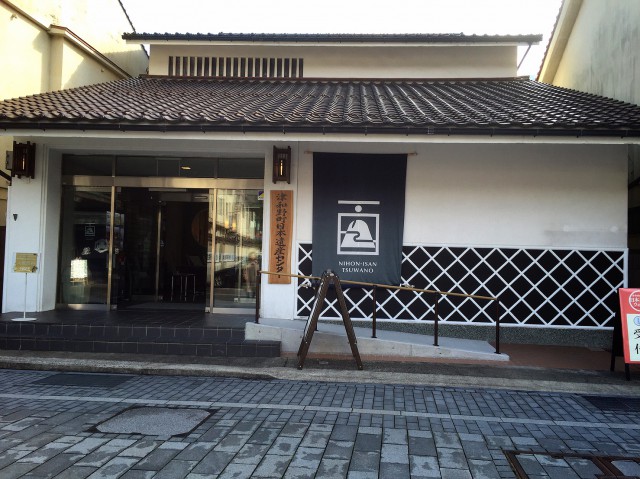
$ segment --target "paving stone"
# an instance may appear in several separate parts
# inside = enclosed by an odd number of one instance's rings
[[[130,469],[123,474],[119,479],[150,479],[156,476],[156,471],[145,470],[135,469]]]
[[[316,474],[315,479],[341,479],[346,478],[349,466],[350,458],[344,460],[338,459],[334,459],[323,457],[320,463]]]
[[[441,468],[454,469],[468,469],[468,465],[463,451],[462,449],[454,449],[442,448],[438,447],[437,450],[438,460]]]
[[[349,471],[347,477],[347,479],[378,479],[379,477],[378,471],[373,472],[357,471]]]
[[[381,448],[382,434],[367,434],[358,432],[356,438],[354,446],[354,450],[359,451],[379,451]]]
[[[177,455],[176,459],[180,460],[189,461],[199,461],[205,456],[215,447],[216,443],[212,442],[204,442],[198,441],[188,446]]]
[[[279,435],[284,436],[303,437],[310,425],[299,423],[289,423],[280,431]]]
[[[119,453],[120,456],[141,458],[147,456],[162,443],[159,441],[146,440],[142,440],[135,443],[123,451]]]
[[[309,430],[304,436],[300,445],[303,447],[320,447],[324,448],[327,444],[331,435],[331,432],[325,431],[313,431]]]
[[[434,432],[433,435],[436,446],[438,448],[461,449],[462,447],[459,438],[456,433],[440,432]]]
[[[441,477],[439,465],[437,458],[430,456],[412,456],[410,458],[410,473],[412,478],[439,478]]]
[[[271,444],[280,433],[280,429],[268,428],[258,428],[251,436],[247,442],[251,444]]]
[[[118,477],[124,474],[128,470],[135,465],[138,460],[137,458],[125,457],[115,457],[98,469],[87,478],[92,479],[109,479]]]
[[[340,459],[344,459],[348,460],[351,456],[354,447],[354,443],[349,441],[339,441],[331,439],[328,443],[325,449],[323,458]]]
[[[302,437],[298,436],[279,436],[273,443],[270,449],[270,454],[285,456],[292,456],[298,446],[302,442]]]
[[[501,476],[493,462],[489,460],[468,459],[470,474],[475,479],[500,479]]]
[[[395,444],[385,444],[383,443],[381,451],[381,463],[409,464],[409,454],[407,445]]]
[[[236,452],[240,450],[250,437],[249,435],[232,434],[228,434],[215,446],[214,450],[218,451],[229,452]]]
[[[86,438],[84,439],[65,450],[66,453],[76,453],[85,455],[88,454],[109,441],[109,439],[103,438]]]
[[[74,466],[76,465],[70,467],[56,475],[54,479],[84,479],[90,475],[97,469],[93,467],[83,466]]]
[[[491,460],[492,458],[491,454],[484,442],[470,441],[462,441],[462,445],[464,452],[465,456],[469,459],[480,459]]]
[[[7,450],[9,451],[0,452],[0,470],[5,467],[15,462],[21,458],[29,454],[31,451],[23,450]]]
[[[270,449],[270,445],[260,444],[245,444],[234,458],[234,463],[254,464],[258,464],[267,453]]]
[[[31,463],[14,463],[0,469],[0,477],[3,479],[16,479],[22,477],[38,466],[37,464]]]
[[[407,432],[406,429],[393,429],[387,428],[383,430],[383,443],[395,444],[399,444],[404,445],[408,444]]]
[[[601,474],[602,472],[591,460],[580,458],[567,458],[566,460],[569,465],[576,473],[580,477],[584,479],[596,477],[596,474]]]
[[[281,477],[288,466],[290,459],[289,457],[285,457],[278,455],[267,454],[255,470],[252,477],[265,477],[270,478],[277,477]]]
[[[248,479],[253,477],[253,473],[256,467],[256,464],[241,464],[233,463],[228,465],[225,469],[220,475],[216,476],[219,479]],[[168,477],[167,479],[173,479]]]
[[[216,475],[221,473],[233,459],[234,454],[232,453],[217,451],[210,451],[197,465],[192,472],[197,473],[213,475]]]
[[[362,451],[354,451],[349,468],[349,472],[354,471],[371,472],[375,471],[376,473],[379,469],[380,458],[380,454],[376,452]]]
[[[135,468],[147,470],[158,471],[166,466],[180,451],[169,449],[162,449],[158,448],[145,456],[136,464]]]
[[[335,425],[331,433],[330,439],[337,441],[355,441],[356,436],[358,432],[358,427],[354,426],[344,425]]]
[[[461,469],[451,469],[442,467],[440,471],[442,479],[473,479],[471,474],[469,470]]]
[[[620,470],[624,475],[629,476],[640,476],[640,464],[636,463],[637,462],[620,460],[618,461],[613,461],[612,464]]]
[[[33,476],[54,477],[70,467],[82,457],[81,455],[59,454],[41,464],[29,473],[35,475]]]
[[[433,456],[437,456],[435,442],[431,437],[425,437],[415,436],[411,435],[408,439],[409,454],[414,455]]]

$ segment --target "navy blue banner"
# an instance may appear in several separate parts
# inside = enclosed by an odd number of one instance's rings
[[[332,153],[314,153],[313,174],[313,276],[319,276],[327,269],[334,271],[341,279],[399,286],[401,279],[401,269],[405,200],[406,171],[407,155],[348,154]]]

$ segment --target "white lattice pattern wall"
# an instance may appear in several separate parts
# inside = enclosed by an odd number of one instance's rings
[[[402,278],[405,283],[416,288],[499,297],[501,305],[500,323],[528,326],[594,328],[610,327],[616,311],[617,289],[624,286],[625,250],[579,250],[450,247],[436,246],[403,246]],[[421,321],[434,319],[434,296],[405,291],[378,289],[377,294],[377,319],[384,321]],[[438,310],[439,320],[451,323],[493,323],[494,302],[440,295]],[[353,319],[371,319],[373,305],[371,288],[346,287],[345,296]],[[305,288],[300,279],[298,288],[297,317],[308,317],[313,299],[313,288]],[[298,247],[298,274],[311,275],[312,250],[310,243],[300,243]],[[321,317],[335,319],[340,317],[335,299],[329,299]]]

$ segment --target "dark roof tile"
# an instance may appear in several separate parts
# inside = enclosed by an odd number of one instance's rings
[[[520,43],[524,44],[541,42],[543,36],[538,34],[518,35],[467,35],[460,33],[425,34],[421,33],[411,34],[373,34],[339,33],[320,34],[316,33],[223,33],[159,33],[123,33],[122,38],[126,40],[149,41],[210,41],[233,42],[251,42],[272,43],[277,42],[312,43]]]
[[[533,134],[594,134],[616,136],[640,136],[640,107],[601,97],[523,79],[496,80],[337,80],[195,79],[149,77],[124,80],[43,94],[0,102],[0,125],[4,128],[53,128],[169,130],[288,131],[369,131],[415,133],[482,133],[519,132]]]

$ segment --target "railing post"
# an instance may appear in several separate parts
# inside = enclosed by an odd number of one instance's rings
[[[496,337],[496,345],[495,349],[496,354],[500,354],[500,301],[497,297],[495,300],[496,307],[495,308]]]
[[[433,294],[435,298],[434,313],[435,317],[434,328],[434,346],[439,346],[438,343],[438,323],[439,317],[438,308],[439,298],[438,293]]]
[[[376,330],[377,308],[377,301],[376,297],[377,293],[377,286],[373,284],[372,293],[372,301],[373,305],[372,314],[372,338],[376,338]]]
[[[255,311],[255,324],[259,324],[260,307],[261,293],[261,273],[259,270],[256,275],[256,295],[255,300],[256,298],[255,304],[256,302]]]

